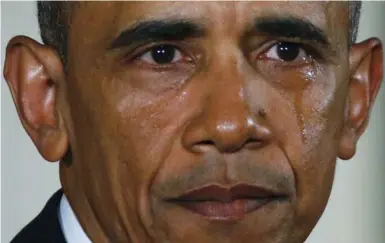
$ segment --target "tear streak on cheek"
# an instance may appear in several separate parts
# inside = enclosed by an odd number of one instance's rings
[[[302,132],[303,141],[308,149],[311,149],[315,147],[319,144],[325,129],[327,128],[326,123],[329,116],[330,108],[334,101],[335,97],[334,90],[334,86],[330,84],[324,84],[320,85],[316,85],[304,90],[301,100],[302,114],[301,112]]]

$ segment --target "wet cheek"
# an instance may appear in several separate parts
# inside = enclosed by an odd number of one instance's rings
[[[281,78],[279,85],[286,94],[291,98],[291,102],[293,105],[293,114],[296,119],[296,123],[301,135],[302,144],[309,149],[317,145],[325,128],[330,108],[333,104],[335,97],[335,77],[330,77],[322,69],[315,66],[309,66],[297,70],[295,69],[289,72],[286,72],[285,78]]]
[[[120,137],[124,140],[118,144],[121,157],[131,158],[132,163],[135,163],[140,168],[139,172],[143,181],[148,181],[160,168],[170,153],[177,141],[180,129],[183,124],[183,117],[187,103],[184,98],[184,92],[173,92],[162,98],[155,99],[150,95],[138,92],[133,96],[123,98],[122,102],[118,102],[117,108],[119,109],[118,128]],[[152,99],[148,99],[144,97],[152,97]],[[136,156],[134,160],[132,156]]]
[[[306,74],[303,78],[307,83],[303,90],[297,90],[294,94],[294,111],[297,118],[297,122],[301,135],[300,150],[297,150],[301,156],[298,160],[292,161],[295,172],[296,171],[298,182],[297,190],[302,202],[308,205],[314,205],[314,208],[323,208],[330,191],[328,187],[332,182],[334,167],[336,156],[336,144],[335,135],[338,130],[336,123],[337,101],[338,95],[336,85],[336,79],[334,75],[320,72],[309,80]],[[316,198],[315,194],[318,194],[319,201],[316,204],[311,198]],[[318,203],[319,207],[315,206]]]
[[[301,159],[301,151],[302,147],[301,140],[301,130],[298,117],[296,113],[296,108],[294,104],[295,96],[287,90],[269,80],[263,79],[249,79],[251,80],[245,87],[245,98],[252,114],[258,118],[260,122],[266,123],[266,124],[274,135],[274,146],[278,146],[281,151],[285,153],[286,157],[291,161],[297,161]],[[266,114],[263,120],[258,116],[258,113],[262,108]]]
[[[327,124],[330,123],[328,118],[335,99],[335,77],[328,77],[327,72],[316,68],[315,66],[308,66],[298,69],[290,68],[282,72],[277,72],[273,75],[249,82],[245,89],[247,92],[246,98],[253,113],[258,115],[258,109],[266,109],[267,116],[267,120],[281,148],[293,163],[300,163],[306,153],[310,153],[322,140],[326,136]]]
[[[304,118],[303,135],[306,142],[306,146],[310,150],[318,146],[322,139],[327,136],[329,140],[333,140],[338,125],[336,122],[339,118],[338,114],[339,110],[339,99],[342,100],[342,94],[338,92],[338,86],[336,77],[333,72],[319,72],[312,82],[307,86],[302,95],[301,101],[303,118]]]
[[[303,108],[302,110],[302,114],[304,122],[302,133],[305,143],[309,149],[316,147],[320,142],[321,138],[327,127],[327,123],[328,119],[330,106],[332,105],[334,98],[333,92],[315,87],[316,88],[311,88],[305,91],[302,101]]]

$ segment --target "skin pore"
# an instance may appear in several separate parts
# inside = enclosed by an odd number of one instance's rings
[[[336,158],[349,159],[354,155],[357,141],[366,127],[371,109],[382,79],[382,47],[380,41],[374,38],[348,47],[348,3],[338,2],[82,2],[72,9],[67,46],[67,61],[65,69],[56,51],[27,37],[17,36],[9,42],[4,71],[22,123],[44,158],[51,161],[60,160],[60,176],[64,192],[83,228],[93,242],[173,242],[228,242],[299,243],[305,240],[317,222],[327,204],[333,180]],[[240,183],[255,186],[280,196],[236,220],[219,220],[205,217],[181,207],[176,199],[188,192],[209,185],[216,185],[227,189]],[[72,160],[62,159],[71,150]]]

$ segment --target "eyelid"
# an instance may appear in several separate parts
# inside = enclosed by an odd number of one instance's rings
[[[284,39],[278,39],[265,41],[252,56],[252,60],[256,60],[261,55],[267,52],[276,45],[280,43],[292,43],[296,44],[308,54],[310,58],[316,61],[320,62],[324,62],[328,60],[322,53],[322,51],[318,49],[320,48],[314,46],[314,44],[304,42],[300,42],[292,39],[282,38]]]
[[[153,48],[159,46],[166,45],[174,47],[177,50],[184,56],[188,57],[189,60],[194,60],[194,55],[186,51],[184,51],[188,48],[184,48],[182,44],[176,44],[175,42],[167,41],[164,41],[160,42],[155,42],[142,45],[138,47],[130,48],[132,49],[125,53],[124,60],[127,61],[132,61],[136,60],[148,52]]]
[[[146,62],[152,65],[158,65],[152,56],[152,53],[153,49],[150,49],[137,57],[137,59],[142,60],[140,61]],[[174,47],[171,47],[175,49],[175,51],[173,59],[177,59],[177,61],[174,61],[170,62],[171,65],[175,63],[179,62],[179,60],[183,60],[184,58],[183,59],[184,54],[178,49]],[[149,60],[144,60],[146,59],[151,59]],[[166,65],[168,64],[164,64],[162,65]]]

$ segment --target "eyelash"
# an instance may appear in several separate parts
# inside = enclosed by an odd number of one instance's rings
[[[151,51],[155,48],[164,45],[171,46],[181,53],[183,56],[187,56],[192,62],[196,61],[196,57],[195,59],[193,54],[192,56],[183,50],[185,49],[171,42],[160,42],[158,43],[153,43],[149,45],[143,46],[136,49],[133,47],[134,51],[128,53],[124,58],[125,62],[138,61],[142,56]],[[262,51],[258,51],[257,57],[270,50],[271,48],[280,43],[285,42],[297,44],[299,48],[303,49],[310,58],[315,61],[322,62],[326,61],[325,57],[321,53],[318,49],[310,44],[305,43],[301,43],[293,41],[283,40],[276,40],[272,43],[266,44],[267,47],[263,48]],[[166,67],[175,64],[164,64],[163,67],[166,68]],[[257,58],[252,58],[255,59]],[[157,65],[152,65],[155,66]]]
[[[125,60],[132,61],[136,60],[148,52],[149,52],[154,48],[161,46],[171,46],[175,48],[175,49],[179,51],[183,54],[192,58],[192,56],[191,55],[187,55],[187,52],[183,50],[185,49],[185,48],[172,42],[159,42],[155,43],[147,44],[137,47],[130,48],[133,50],[126,53],[126,54],[124,58]]]
[[[320,62],[326,58],[323,56],[321,51],[316,47],[309,43],[294,41],[295,40],[281,39],[277,39],[273,41],[266,41],[263,45],[262,43],[262,48],[259,48],[259,53],[264,53],[271,49],[274,46],[279,44],[280,43],[287,43],[299,45],[297,46],[302,49],[313,59]]]

